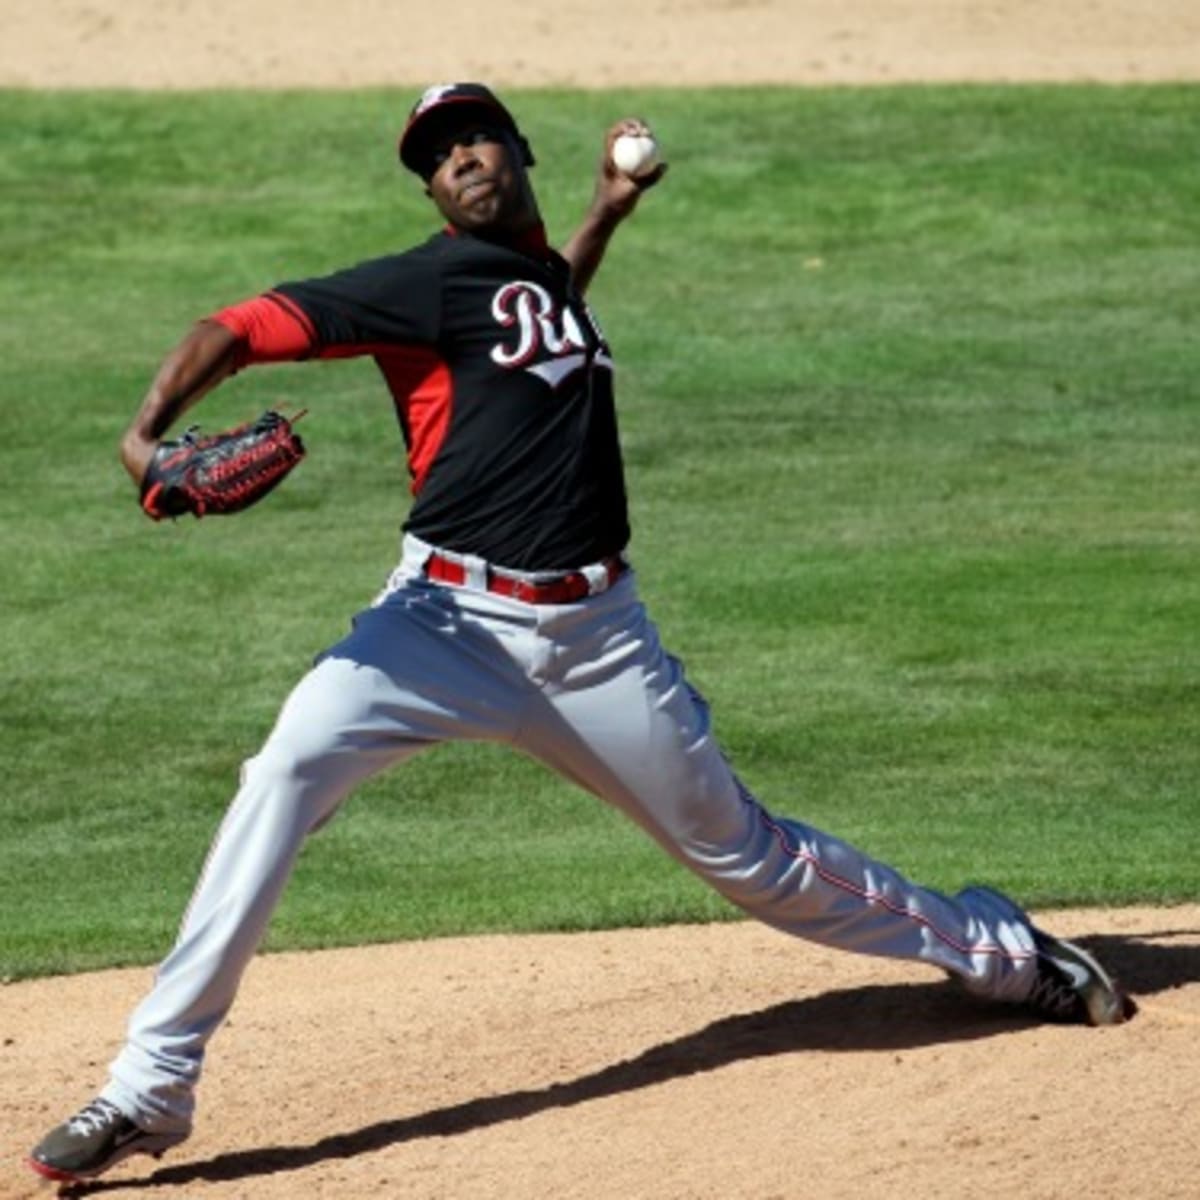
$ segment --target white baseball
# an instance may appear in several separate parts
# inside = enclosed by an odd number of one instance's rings
[[[655,138],[648,134],[622,134],[615,139],[612,149],[612,161],[618,170],[631,177],[636,178],[650,172],[659,164],[659,147]]]

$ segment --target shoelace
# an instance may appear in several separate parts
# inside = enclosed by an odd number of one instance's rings
[[[1029,997],[1029,1004],[1045,1012],[1061,1016],[1071,1015],[1079,1005],[1081,997],[1069,981],[1050,966],[1042,966]]]
[[[105,1127],[123,1115],[118,1108],[106,1100],[98,1099],[90,1103],[67,1121],[68,1131],[78,1136],[86,1136]]]

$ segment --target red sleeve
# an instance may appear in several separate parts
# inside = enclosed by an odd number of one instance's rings
[[[276,292],[269,292],[253,299],[225,308],[212,315],[210,319],[221,324],[237,337],[240,343],[237,364],[239,368],[248,364],[297,360],[307,357],[313,352],[317,339],[313,326],[301,309],[287,298]]]

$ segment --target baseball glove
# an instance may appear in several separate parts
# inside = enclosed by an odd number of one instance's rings
[[[194,425],[178,439],[160,443],[148,467],[141,486],[141,507],[154,521],[190,513],[199,518],[207,514],[228,514],[242,511],[264,498],[300,461],[306,452],[303,444],[292,428],[293,421],[271,409],[256,420],[217,434],[202,436]]]

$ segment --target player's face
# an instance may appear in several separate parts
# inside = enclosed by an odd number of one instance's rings
[[[449,132],[434,145],[434,171],[428,181],[428,191],[442,215],[454,226],[468,232],[519,233],[538,221],[537,208],[517,143],[506,133],[483,124],[471,124]]]

